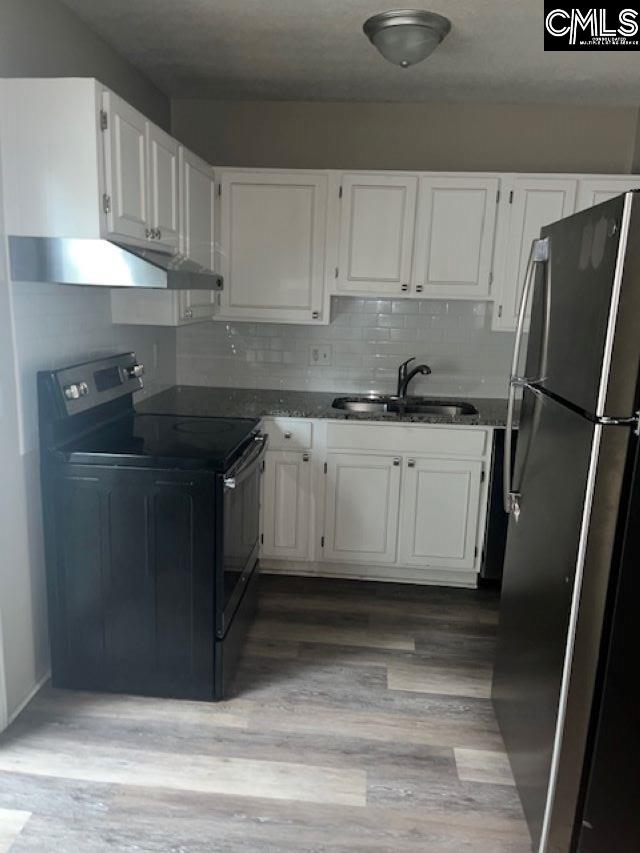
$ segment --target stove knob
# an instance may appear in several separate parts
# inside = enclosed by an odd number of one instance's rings
[[[89,393],[89,388],[87,383],[85,382],[80,382],[78,385],[79,395],[82,396],[87,396]]]
[[[141,362],[128,368],[128,372],[129,378],[140,378],[144,373],[144,366]]]
[[[67,400],[73,400],[78,399],[81,395],[79,385],[74,383],[64,387],[64,395]]]

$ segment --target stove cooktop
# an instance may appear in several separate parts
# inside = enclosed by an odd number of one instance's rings
[[[190,468],[206,468],[223,471],[231,465],[259,424],[258,419],[144,414],[133,414],[87,434],[58,450],[70,461],[82,464],[106,464]]]

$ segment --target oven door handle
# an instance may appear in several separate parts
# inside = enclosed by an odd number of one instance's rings
[[[225,490],[235,489],[245,477],[248,472],[261,457],[265,453],[268,443],[268,434],[264,433],[257,433],[249,447],[241,457],[224,476],[223,481]]]

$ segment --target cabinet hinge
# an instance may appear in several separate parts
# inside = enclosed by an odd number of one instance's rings
[[[264,542],[264,535],[262,532],[260,535],[260,541],[262,545]]]
[[[111,209],[111,198],[109,194],[104,193],[102,199],[102,204],[104,213],[106,214],[110,213]]]
[[[264,458],[261,462],[260,469],[261,472],[264,473],[266,465]]]
[[[474,554],[474,558],[477,559],[478,555],[478,546],[476,546],[475,549]]]
[[[491,286],[493,282],[493,271],[491,271],[490,270],[488,282],[489,280],[489,285]]]
[[[485,481],[486,477],[486,473],[484,469],[481,471],[481,475],[480,482],[482,483]]]
[[[104,109],[100,109],[100,129],[105,132],[108,128],[108,114]]]
[[[218,197],[221,197],[222,191],[222,184],[218,184],[217,193]]]
[[[325,474],[327,474],[328,470],[328,465],[325,461],[323,468]]]
[[[321,547],[324,548],[325,542],[325,538],[323,535],[321,538]]]
[[[512,204],[513,202],[514,196],[514,192],[512,189],[509,193],[509,204]]]
[[[334,276],[337,280],[339,273],[339,268],[337,267],[335,267],[335,271]]]
[[[496,195],[496,203],[499,203],[501,194],[501,190],[497,190]]]
[[[498,317],[501,318],[502,318],[503,314],[503,305],[499,305],[498,308]]]
[[[343,190],[342,186],[340,186],[338,196],[339,194],[339,199],[342,199],[343,195]]]

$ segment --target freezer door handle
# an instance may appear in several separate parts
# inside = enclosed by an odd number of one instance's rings
[[[520,493],[512,488],[512,445],[516,389],[528,385],[529,381],[518,375],[518,371],[528,302],[534,284],[536,264],[547,263],[547,276],[550,247],[548,238],[540,238],[532,241],[518,314],[508,393],[507,414],[505,432],[503,470],[503,507],[506,514],[512,514],[517,522],[520,512]],[[548,306],[549,298],[547,293],[547,305],[543,345],[543,360],[546,360],[546,350],[549,326]]]

